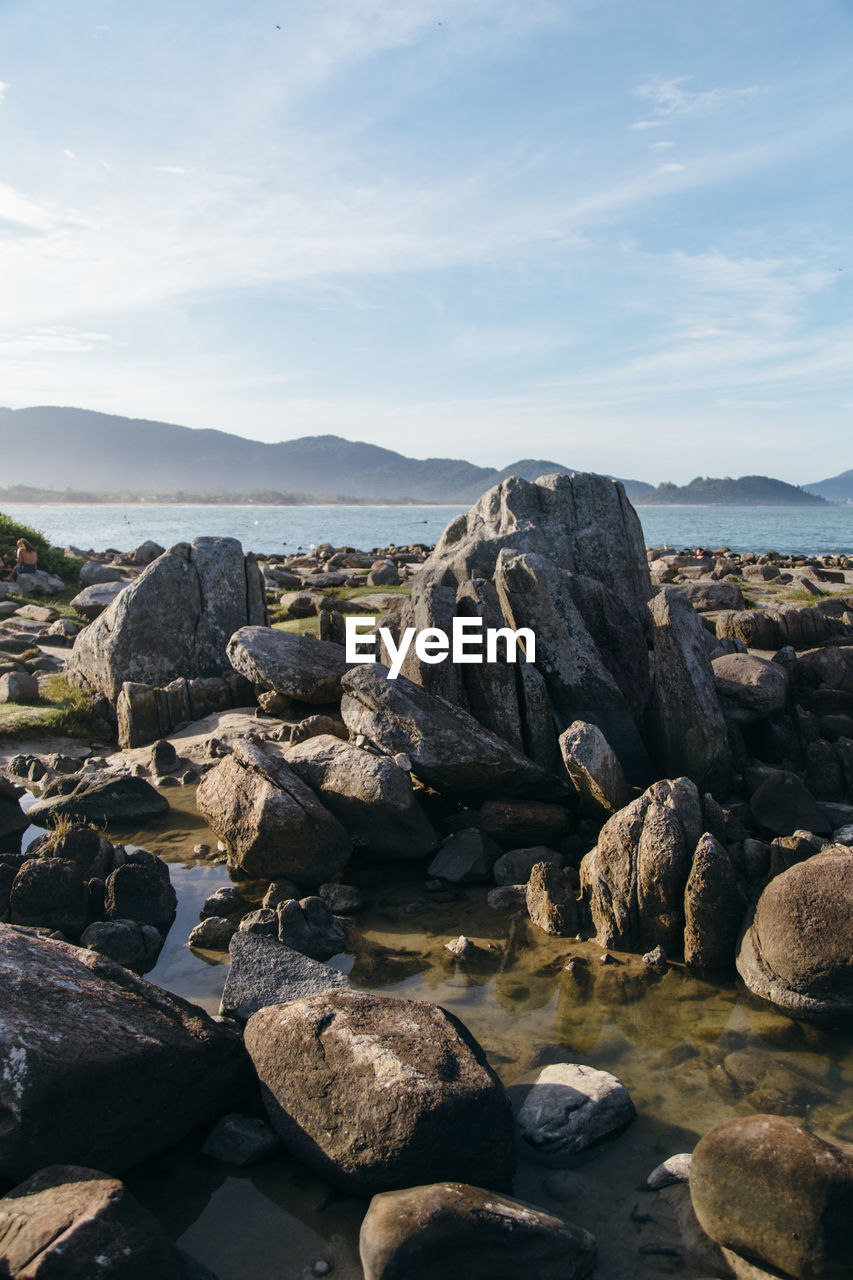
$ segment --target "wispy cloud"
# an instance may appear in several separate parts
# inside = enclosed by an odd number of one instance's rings
[[[63,154],[68,158],[76,158],[76,153],[72,149],[65,147]]]
[[[633,95],[651,104],[650,116],[631,122],[630,128],[639,130],[661,127],[670,119],[687,115],[702,115],[729,109],[734,106],[757,97],[765,91],[764,86],[754,85],[741,88],[719,87],[702,91],[692,91],[684,87],[692,77],[683,76],[667,79],[657,77],[635,88]]]
[[[0,103],[2,103],[9,88],[9,84],[0,80]]]
[[[61,329],[39,328],[26,333],[10,334],[0,332],[0,353],[25,355],[48,352],[57,353],[78,354],[94,350],[98,346],[110,341],[109,336],[103,333],[89,332],[72,329]]]
[[[653,152],[661,152],[672,148],[675,144],[671,141],[668,140],[664,141],[662,140],[649,145],[649,150]]]
[[[176,175],[183,175],[186,173],[186,169],[180,166],[168,165],[158,166],[158,171],[164,173]]]

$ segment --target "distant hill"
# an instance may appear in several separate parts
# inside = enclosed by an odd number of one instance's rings
[[[820,505],[826,502],[824,498],[782,481],[762,476],[745,476],[737,479],[729,478],[698,477],[683,487],[666,481],[638,500],[641,505],[736,505],[751,506],[774,505]]]
[[[412,459],[394,451],[332,435],[315,436],[269,444],[217,431],[110,415],[71,407],[37,407],[14,410],[0,407],[0,454],[4,484],[37,486],[39,490],[79,491],[87,495],[114,494],[167,498],[176,495],[258,495],[276,493],[290,500],[350,498],[386,500],[413,499],[426,502],[471,503],[496,482],[513,473],[532,480],[547,473],[574,469],[561,462],[525,459],[499,470],[455,459]],[[624,481],[632,501],[652,488],[642,482]]]
[[[840,503],[853,502],[853,468],[830,478],[803,486],[807,491],[818,495],[830,501]]]

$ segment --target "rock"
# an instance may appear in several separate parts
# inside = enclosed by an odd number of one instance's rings
[[[6,1071],[0,1075],[0,1112],[4,1117],[3,1141],[0,1145],[0,1177],[18,1180],[57,1160],[71,1160],[112,1171],[121,1170],[180,1140],[197,1125],[213,1119],[242,1084],[245,1060],[238,1036],[218,1025],[198,1007],[164,991],[98,954],[0,926],[0,1020],[4,1027]]]
[[[330,703],[339,700],[341,693],[341,679],[348,668],[340,645],[263,626],[243,627],[232,635],[227,646],[227,656],[233,668],[255,685],[310,704]]]
[[[18,798],[18,789],[11,783],[4,778],[0,776],[0,841],[25,830],[30,824],[30,820],[21,808]]]
[[[79,937],[86,924],[88,901],[86,886],[79,868],[72,862],[57,858],[30,858],[19,868],[12,886],[10,898],[12,924],[35,925],[59,932],[74,941]]]
[[[236,741],[232,753],[206,773],[198,787],[196,801],[200,813],[227,849],[231,860],[247,875],[262,879],[289,878],[300,886],[312,887],[333,877],[348,861],[351,850],[350,840],[338,820],[325,808],[280,755],[268,753],[249,741]]]
[[[126,579],[89,586],[80,591],[70,602],[72,608],[91,621],[99,617],[118,597],[129,583]]]
[[[564,856],[542,845],[529,848],[510,850],[495,861],[493,872],[496,884],[501,886],[527,885],[534,866],[541,863],[550,863],[558,867],[563,867]]]
[[[473,823],[476,827],[508,849],[514,849],[542,844],[550,846],[571,833],[573,824],[570,811],[564,806],[552,803],[528,801],[487,800],[474,815]]]
[[[686,599],[697,613],[720,610],[730,610],[737,611],[746,609],[746,604],[739,585],[735,582],[715,581],[697,581],[673,586],[672,590]]]
[[[236,931],[236,926],[225,917],[213,915],[205,918],[189,933],[188,942],[189,947],[217,951],[227,951],[231,940]]]
[[[280,1152],[281,1141],[267,1122],[258,1117],[233,1113],[222,1117],[213,1128],[202,1146],[202,1155],[221,1164],[244,1169]]]
[[[534,1276],[536,1280],[580,1280],[591,1273],[595,1259],[595,1241],[591,1235],[563,1219],[531,1205],[469,1185],[447,1182],[374,1195],[360,1231],[359,1248],[365,1280],[429,1280],[456,1272],[462,1261],[466,1280],[517,1280],[521,1274]]]
[[[37,568],[34,573],[26,575],[25,583],[3,584],[7,589],[7,593],[22,593],[28,596],[51,596],[61,594],[66,590],[64,581],[58,576]]]
[[[502,885],[490,890],[487,895],[487,904],[495,910],[504,911],[526,908],[526,883],[516,885]]]
[[[110,564],[104,564],[97,561],[86,561],[81,567],[79,573],[79,584],[84,588],[102,584],[120,583],[125,586],[131,580],[122,569]]]
[[[596,847],[585,856],[581,864],[581,885],[590,910],[600,945],[643,953],[660,944],[667,954],[678,954],[683,948],[685,891],[699,837],[713,827],[715,819],[692,781],[682,778],[657,782],[637,799],[610,819],[601,830]]]
[[[646,1188],[657,1191],[669,1186],[689,1181],[692,1158],[692,1153],[680,1153],[670,1157],[657,1166],[649,1175],[646,1181]]]
[[[559,746],[566,769],[585,806],[596,812],[615,813],[629,801],[629,789],[622,767],[602,732],[597,726],[578,720],[559,736]]]
[[[176,915],[177,896],[170,882],[167,867],[165,877],[153,866],[130,862],[116,868],[107,878],[105,886],[105,913],[108,920],[134,920],[141,924],[151,925],[163,933],[167,932]]]
[[[526,888],[526,906],[532,923],[548,934],[565,937],[577,934],[580,922],[576,886],[563,869],[549,862],[541,862],[533,866]]]
[[[325,734],[291,747],[286,754],[287,763],[345,828],[355,846],[368,850],[373,856],[405,859],[422,857],[434,851],[439,838],[417,802],[409,774],[387,758],[361,749],[332,735]]]
[[[318,894],[336,916],[347,916],[356,914],[364,909],[366,904],[360,889],[353,885],[337,883],[327,883],[319,886]]]
[[[491,881],[495,863],[501,856],[501,847],[479,830],[471,828],[457,833],[444,842],[436,857],[431,862],[427,871],[428,876],[444,880],[453,884],[487,883]]]
[[[153,561],[76,640],[67,665],[68,679],[115,702],[125,680],[162,688],[176,678],[224,676],[231,670],[226,654],[226,642],[240,627],[266,623],[266,608],[260,574],[253,557],[244,557],[238,540],[230,538],[199,538],[190,544],[179,543]]]
[[[19,607],[15,609],[15,616],[44,625],[51,623],[58,617],[57,611],[51,607],[28,604]]]
[[[734,963],[736,948],[746,904],[733,864],[725,847],[709,833],[704,833],[696,845],[690,872],[685,889],[684,908],[685,921],[684,938],[684,963],[696,969],[707,970],[730,968]]]
[[[755,1115],[721,1123],[703,1137],[693,1153],[689,1187],[695,1212],[704,1231],[728,1251],[796,1280],[840,1280],[853,1274],[853,1240],[847,1226],[853,1206],[853,1156],[815,1136],[791,1119],[770,1115]]]
[[[750,812],[762,828],[779,835],[788,835],[798,829],[804,829],[820,834],[831,835],[832,825],[821,807],[796,775],[779,771],[773,773],[762,782],[753,793],[749,802]]]
[[[406,678],[388,679],[386,669],[377,664],[356,666],[343,676],[341,713],[352,737],[359,734],[388,756],[404,752],[412,762],[412,770],[420,780],[442,792],[465,797],[480,796],[498,790],[512,796],[535,794],[554,789],[555,784],[543,770],[456,706],[432,696]]]
[[[464,959],[472,957],[480,950],[472,940],[463,935],[459,936],[445,944],[445,949],[458,959]]]
[[[272,937],[278,939],[279,919],[277,911],[265,907],[249,912],[240,920],[239,928],[245,931]]]
[[[685,774],[704,790],[723,795],[728,793],[731,775],[731,760],[726,727],[716,690],[714,675],[704,639],[704,626],[689,603],[666,587],[650,604],[655,675],[650,710],[653,738],[653,751],[664,774]]]
[[[80,946],[104,956],[137,973],[145,973],[154,966],[163,944],[163,936],[153,925],[139,923],[131,919],[116,919],[107,921],[97,921],[89,924],[80,937]]]
[[[167,739],[159,739],[152,745],[150,759],[151,769],[156,776],[162,776],[175,770],[179,762],[177,752],[173,744]]]
[[[271,882],[262,901],[262,907],[275,909],[280,902],[299,897],[299,893],[295,884],[291,881],[283,879],[276,879]]]
[[[238,888],[229,884],[220,887],[206,898],[201,909],[201,914],[208,916],[227,916],[244,912],[250,904],[243,897]]]
[[[611,1074],[581,1064],[561,1063],[542,1068],[535,1076],[518,1113],[518,1126],[521,1137],[541,1156],[553,1163],[564,1163],[579,1152],[625,1127],[634,1118],[635,1110],[629,1094],[623,1083]]]
[[[853,1012],[853,851],[843,846],[833,846],[773,878],[762,893],[746,923],[737,958],[737,969],[750,991],[793,1016],[818,1020],[849,1018]]]
[[[132,551],[129,557],[134,565],[138,565],[147,566],[159,557],[165,553],[165,548],[153,540],[146,540]]]
[[[128,1192],[120,1181],[94,1169],[56,1163],[36,1173],[0,1199],[0,1263],[8,1280],[82,1280],[97,1276],[111,1280],[217,1280],[213,1274],[178,1249],[159,1222]]]
[[[367,584],[371,586],[398,586],[401,580],[398,568],[393,561],[386,560],[378,563],[371,570],[367,578]]]
[[[545,679],[555,723],[563,730],[579,719],[597,725],[618,757],[628,777],[638,784],[647,782],[652,775],[651,764],[640,731],[649,692],[649,664],[644,630],[624,599],[597,581],[561,569],[542,556],[503,551],[497,560],[495,583],[503,612],[512,628],[529,627],[536,637],[536,667]]]
[[[229,945],[231,960],[221,1001],[221,1013],[243,1022],[260,1009],[317,994],[332,988],[345,988],[349,986],[348,979],[338,970],[317,962],[271,938],[255,933],[240,931],[233,936]]]
[[[712,660],[716,690],[725,719],[732,724],[751,724],[768,717],[785,706],[788,684],[788,674],[782,666],[747,653],[731,653]]]
[[[77,635],[81,629],[80,626],[69,618],[63,617],[59,617],[47,627],[47,634],[52,637],[63,637],[68,641]]]
[[[0,676],[0,703],[32,704],[39,701],[39,689],[38,680],[36,676],[24,671],[14,671]]]
[[[143,778],[109,768],[101,769],[62,781],[71,785],[59,792],[54,791],[55,784],[50,784],[43,789],[42,798],[29,809],[30,821],[39,825],[52,825],[60,819],[69,818],[82,821],[139,824],[169,811],[168,800]]]
[[[471,1178],[498,1187],[507,1185],[514,1169],[512,1118],[506,1094],[476,1041],[455,1017],[435,1005],[341,989],[261,1010],[252,1016],[246,1028],[245,1043],[261,1080],[265,1105],[273,1125],[289,1149],[321,1177],[350,1193],[362,1195],[444,1178]]]
[[[317,960],[327,960],[346,949],[347,939],[346,925],[334,916],[326,902],[320,896],[309,896],[298,901],[294,899],[280,903],[277,909],[278,919],[278,940],[292,949]]]

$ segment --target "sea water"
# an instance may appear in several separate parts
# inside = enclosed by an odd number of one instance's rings
[[[324,542],[368,550],[392,544],[435,543],[449,522],[468,507],[461,505],[319,505],[294,507],[241,505],[147,504],[32,504],[4,507],[5,514],[41,531],[53,544],[100,551],[110,548],[129,550],[150,538],[167,547],[205,534],[238,537],[244,549],[267,554],[289,554]],[[853,506],[784,507],[703,506],[637,507],[648,546],[729,548],[735,552],[826,553],[853,554]]]

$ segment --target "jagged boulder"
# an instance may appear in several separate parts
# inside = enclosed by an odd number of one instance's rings
[[[560,735],[559,746],[566,769],[586,808],[598,813],[615,813],[629,801],[629,790],[622,766],[603,733],[597,726],[578,720]]]
[[[264,625],[267,619],[262,580],[253,556],[244,556],[240,543],[234,538],[206,537],[178,544],[152,562],[77,638],[66,668],[70,681],[105,697],[114,704],[125,680],[162,687],[177,677],[221,676],[231,670],[226,654],[226,644],[233,633],[246,625]]]
[[[247,626],[235,632],[228,642],[226,652],[233,668],[256,686],[311,704],[322,704],[339,700],[341,693],[341,677],[351,664],[346,663],[341,645],[307,636],[301,636],[263,626]]]
[[[713,659],[712,665],[717,693],[722,711],[727,722],[741,725],[754,723],[768,717],[785,706],[788,684],[788,673],[781,665],[747,653],[732,653]]]
[[[245,740],[234,743],[233,751],[203,777],[197,791],[198,810],[225,846],[233,863],[249,876],[271,880],[285,876],[301,886],[314,887],[334,876],[348,861],[352,847],[345,829],[287,763],[284,758]]]
[[[330,734],[323,734],[298,744],[287,751],[287,763],[346,829],[355,846],[366,848],[375,856],[405,859],[422,857],[437,849],[438,837],[417,801],[409,774],[390,759],[361,749]]]
[[[706,831],[697,843],[685,889],[684,905],[685,919],[684,942],[684,960],[687,965],[702,970],[725,969],[733,965],[746,902],[735,868],[725,846]]]

